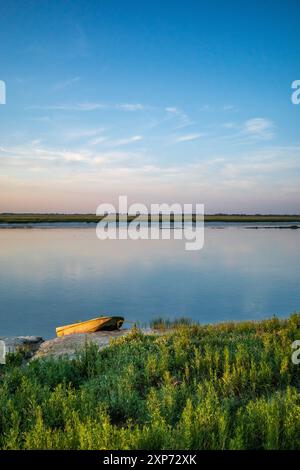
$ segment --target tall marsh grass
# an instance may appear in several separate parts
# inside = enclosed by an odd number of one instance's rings
[[[144,336],[136,327],[130,335],[115,340],[110,347],[100,352],[94,345],[89,345],[74,359],[39,359],[23,365],[20,356],[9,358],[9,363],[0,370],[0,448],[7,449],[300,449],[300,367],[291,362],[291,343],[300,337],[300,315],[294,314],[287,320],[280,321],[276,318],[260,322],[228,323],[212,326],[183,325],[162,335]]]

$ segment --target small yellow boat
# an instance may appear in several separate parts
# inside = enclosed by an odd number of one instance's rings
[[[109,331],[119,329],[122,325],[124,321],[123,317],[113,316],[115,317],[100,317],[89,320],[82,322],[67,325],[56,328],[56,333],[58,337],[72,334],[81,333],[90,333],[98,331],[103,330]]]

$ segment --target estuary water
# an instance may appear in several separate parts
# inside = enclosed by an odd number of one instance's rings
[[[205,229],[205,247],[199,251],[186,251],[183,240],[97,240],[95,226],[61,226],[26,228],[8,228],[0,230],[0,336],[13,335],[40,335],[46,338],[54,337],[56,326],[104,315],[121,315],[144,326],[157,317],[174,318],[182,316],[189,317],[201,323],[211,323],[230,320],[256,320],[276,315],[283,317],[294,311],[300,311],[300,230],[262,228],[254,230],[240,224],[234,225],[208,224]]]

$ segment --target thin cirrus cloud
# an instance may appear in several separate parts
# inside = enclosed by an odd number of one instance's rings
[[[275,134],[274,130],[275,128],[273,121],[265,118],[254,118],[246,121],[242,128],[242,133],[247,135],[251,137],[266,140],[268,140],[273,138]]]
[[[66,104],[61,104],[45,106],[37,106],[30,109],[38,109],[51,110],[56,111],[54,110],[63,111],[92,111],[101,109],[105,109],[108,107],[104,104],[95,102],[82,102],[84,103]]]
[[[7,147],[0,149],[0,159],[3,172],[9,178],[15,178],[15,188],[22,192],[21,180],[34,184],[41,180],[50,189],[53,181],[67,182],[68,188],[76,190],[76,184],[70,183],[77,178],[81,185],[91,190],[91,183],[95,182],[95,194],[99,186],[108,185],[111,191],[118,191],[120,186],[129,192],[133,186],[148,187],[148,197],[153,196],[153,186],[163,191],[168,186],[180,188],[184,197],[186,180],[196,189],[201,185],[215,186],[216,181],[221,192],[254,190],[258,191],[263,180],[263,188],[272,188],[276,182],[285,183],[290,180],[290,187],[296,188],[294,181],[299,168],[298,157],[300,153],[288,148],[280,150],[276,146],[265,153],[267,143],[274,137],[276,128],[274,122],[264,117],[250,117],[243,120],[235,113],[235,118],[212,123],[209,116],[199,127],[184,128],[189,125],[199,123],[193,113],[194,123],[186,111],[177,106],[150,106],[138,102],[114,101],[107,103],[94,99],[90,101],[50,104],[47,109],[74,111],[74,116],[68,115],[66,123],[62,118],[56,122],[56,113],[50,113],[49,134],[45,133],[45,125],[16,139],[6,138]],[[148,124],[151,119],[157,122],[156,130]],[[207,199],[211,195],[207,186]],[[182,151],[186,157],[183,162]]]
[[[93,146],[101,144],[107,141],[108,138],[105,136],[99,136],[94,138],[89,141],[89,145]]]
[[[118,178],[124,173],[142,178],[147,174],[150,179],[154,177],[157,183],[171,180],[175,184],[180,181],[184,182],[187,178],[195,183],[199,182],[199,178],[204,178],[207,183],[214,183],[219,177],[226,187],[236,188],[243,180],[249,188],[259,187],[263,174],[264,186],[272,187],[272,182],[276,179],[276,175],[280,175],[282,184],[290,183],[294,184],[295,176],[300,170],[299,162],[300,148],[288,147],[271,147],[262,151],[242,154],[238,162],[233,158],[219,156],[215,159],[202,159],[185,165],[172,163],[167,165],[151,162],[146,163],[142,154],[129,151],[111,150],[101,152],[84,149],[73,151],[57,148],[43,147],[40,142],[34,141],[23,147],[0,148],[0,155],[3,167],[7,173],[11,170],[17,171],[19,169],[24,178],[29,178],[30,172],[44,171],[44,175],[55,174],[58,164],[63,174],[71,176],[76,170],[80,170],[81,178],[88,182],[90,171],[98,169],[102,172],[96,175],[101,181],[104,176],[104,171],[113,171],[112,176]],[[124,185],[129,184],[129,181],[123,181]]]
[[[147,108],[146,107],[146,106],[139,103],[122,103],[124,104],[119,104],[115,105],[116,108],[121,110],[134,112],[135,111],[141,111]]]
[[[141,141],[144,138],[140,135],[136,135],[128,138],[120,139],[119,139],[110,142],[110,146],[115,146],[113,147],[128,145],[137,142]]]
[[[236,106],[231,104],[226,104],[228,105],[224,105],[222,109],[224,110],[222,111],[237,111],[237,107]]]
[[[117,110],[133,112],[146,110],[148,107],[139,103],[133,103],[109,104],[98,102],[79,102],[81,103],[67,104],[62,103],[62,104],[39,106],[34,106],[27,109],[33,109],[65,111],[89,111],[102,110],[100,109],[107,110]]]
[[[61,169],[67,171],[80,164],[81,171],[85,174],[84,168],[92,167],[100,164],[106,167],[114,167],[116,163],[121,161],[123,165],[130,167],[136,161],[140,159],[140,155],[134,152],[118,150],[119,151],[109,150],[99,152],[91,149],[85,148],[77,150],[67,150],[63,148],[43,147],[39,141],[33,141],[25,145],[6,148],[0,147],[0,156],[2,167],[7,170],[12,169],[17,170],[18,168],[26,172],[37,171],[37,168],[47,174],[52,173],[58,165]]]
[[[175,128],[178,129],[192,125],[194,123],[190,118],[186,112],[181,109],[174,106],[169,106],[165,108],[165,112],[167,113],[167,119],[174,118],[177,120],[177,124],[176,124]]]
[[[244,144],[255,143],[255,142],[272,140],[275,136],[275,130],[276,128],[274,123],[271,119],[257,117],[249,119],[241,123],[231,121],[221,124],[221,128],[226,129],[227,133],[218,137],[217,139],[233,143]]]
[[[231,104],[227,104],[222,106],[217,106],[210,104],[205,104],[201,106],[200,111],[205,112],[231,112],[235,111],[234,112],[238,111],[238,109],[235,105]]]
[[[226,129],[234,129],[238,128],[238,126],[236,122],[234,122],[228,121],[230,122],[226,122],[222,124],[221,123],[221,127],[225,128]]]
[[[192,133],[194,134],[189,134],[176,137],[174,141],[175,143],[188,142],[195,141],[199,139],[205,135],[201,133]]]
[[[58,91],[63,90],[76,83],[80,81],[81,80],[80,77],[75,77],[73,78],[57,82],[53,87],[53,91]]]
[[[70,110],[87,111],[92,111],[102,109],[106,109],[106,105],[101,103],[91,102],[88,102],[84,103],[79,103],[76,105],[72,107],[71,105]],[[66,110],[68,107],[69,106],[66,106]]]
[[[91,138],[93,137],[97,138],[97,136],[103,132],[104,132],[104,128],[94,128],[90,129],[78,129],[70,130],[66,132],[63,133],[63,136],[66,141],[70,141],[87,138]]]
[[[276,194],[286,194],[287,206],[291,201],[299,200],[299,186],[297,176],[300,170],[300,147],[269,147],[260,151],[240,152],[238,160],[232,155],[219,155],[214,158],[209,157],[196,159],[192,162],[161,162],[157,160],[145,159],[143,152],[125,151],[118,149],[108,149],[100,151],[94,148],[80,148],[76,150],[43,146],[41,141],[35,139],[25,145],[0,148],[0,159],[4,176],[0,175],[1,187],[1,202],[4,212],[6,199],[11,193],[11,187],[24,201],[31,193],[28,189],[48,192],[57,198],[57,208],[63,211],[65,199],[81,188],[93,196],[93,200],[76,199],[74,204],[83,204],[81,209],[90,210],[97,205],[100,186],[106,195],[121,192],[131,195],[133,191],[150,201],[158,195],[165,194],[169,197],[170,188],[177,189],[173,196],[189,198],[198,197],[200,190],[205,192],[205,204],[212,204],[216,195],[215,190],[210,189],[217,187],[217,198],[232,197],[232,202],[239,195],[239,205],[241,197],[254,204],[257,198],[265,198],[270,194],[269,202],[274,202],[274,185],[276,185]],[[28,202],[27,210],[33,207],[37,210],[39,198]],[[19,201],[15,201],[14,211],[19,207]],[[54,199],[49,198],[48,208]],[[78,210],[78,206],[73,205],[74,211]],[[185,181],[190,181],[187,189]],[[61,190],[59,197],[57,190]]]
[[[144,138],[140,135],[134,135],[134,136],[126,138],[118,139],[112,140],[114,139],[108,139],[108,137],[104,136],[100,136],[90,140],[88,144],[92,146],[105,143],[104,144],[108,147],[116,147],[123,146],[138,142],[142,140]]]

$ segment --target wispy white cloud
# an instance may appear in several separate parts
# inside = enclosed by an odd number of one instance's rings
[[[224,105],[222,109],[224,110],[222,111],[237,111],[237,107],[235,105],[231,104],[226,104],[228,105]]]
[[[79,103],[75,106],[75,110],[77,109],[80,111],[90,111],[102,109],[106,109],[108,107],[104,104],[95,102],[87,102],[83,103]]]
[[[119,191],[129,194],[136,190],[136,196],[149,198],[152,202],[158,197],[163,197],[180,199],[199,198],[199,192],[205,195],[205,203],[215,201],[215,210],[219,209],[220,200],[226,200],[228,210],[231,200],[239,211],[254,204],[261,204],[262,199],[273,208],[281,197],[286,197],[287,205],[292,201],[299,200],[300,194],[298,177],[300,169],[300,147],[295,146],[285,147],[274,146],[251,152],[241,152],[238,158],[226,155],[218,155],[213,158],[200,157],[192,162],[160,162],[145,155],[141,152],[114,150],[99,151],[95,149],[83,148],[76,150],[46,147],[37,139],[17,147],[0,147],[0,167],[5,179],[0,175],[1,185],[1,194],[5,198],[9,193],[5,189],[9,181],[9,189],[21,197],[28,194],[27,188],[40,188],[41,193],[46,190],[56,198],[58,185],[64,190],[66,197],[76,191],[88,189],[88,193],[94,192],[95,202],[99,196],[99,184],[104,195],[112,195]],[[76,199],[76,203],[88,204],[87,199],[80,200]],[[188,189],[185,181],[189,181]],[[58,208],[61,207],[57,198]],[[1,202],[4,209],[3,197]]]
[[[276,175],[282,175],[281,184],[290,179],[291,173],[299,172],[300,168],[300,148],[294,148],[286,147],[282,148],[272,147],[262,151],[242,154],[239,161],[220,155],[215,158],[200,159],[197,161],[186,164],[175,163],[167,165],[151,162],[146,162],[142,155],[137,154],[130,152],[104,152],[97,155],[94,160],[102,164],[102,168],[108,171],[111,167],[117,171],[125,171],[129,174],[145,174],[165,181],[169,178],[175,178],[175,181],[179,181],[186,182],[187,178],[192,183],[199,184],[202,178],[206,179],[208,184],[217,181],[220,186],[226,188],[230,187],[235,188],[239,185],[250,188],[259,187],[263,181],[272,188],[272,181],[276,180]]]
[[[221,125],[221,126],[226,129],[237,129],[239,127],[237,123],[235,122],[226,122]]]
[[[120,109],[121,110],[134,112],[135,111],[141,111],[147,108],[146,107],[146,106],[142,104],[138,103],[122,103],[124,104],[119,104],[115,105],[116,109]]]
[[[177,129],[189,126],[193,124],[193,122],[188,115],[188,114],[179,108],[174,106],[169,106],[165,108],[165,112],[167,113],[167,117],[170,118],[176,118],[177,122],[176,126],[174,127]]]
[[[216,108],[214,108],[216,107],[210,104],[204,104],[200,107],[200,111],[206,111],[210,112],[215,111]]]
[[[215,141],[222,142],[233,145],[243,145],[256,144],[260,141],[265,141],[272,140],[275,136],[275,131],[276,127],[273,121],[269,119],[265,118],[252,118],[242,122],[225,122],[220,126],[228,131],[226,134],[216,136]]]
[[[175,142],[179,143],[182,142],[188,142],[197,140],[204,136],[204,134],[200,133],[192,133],[194,134],[190,134],[179,136],[175,138]]]
[[[79,81],[80,81],[80,77],[75,77],[73,78],[57,82],[53,87],[53,91],[57,91],[62,90],[70,86]]]
[[[37,117],[29,118],[30,121],[34,121],[39,122],[49,123],[51,122],[51,118],[48,116],[41,116]]]
[[[131,112],[140,111],[148,109],[148,107],[139,103],[110,104],[98,102],[82,102],[78,103],[64,104],[66,103],[51,105],[39,106],[35,106],[28,108],[31,109],[56,110],[67,111],[87,111],[102,110],[100,109],[107,110],[116,110],[127,111]]]
[[[226,112],[237,111],[238,109],[235,105],[231,104],[219,105],[205,104],[200,107],[200,111],[213,112],[222,112],[220,111]]]
[[[105,129],[103,128],[95,128],[87,129],[89,128],[85,129],[75,129],[69,130],[63,133],[63,136],[66,141],[79,140],[79,139],[90,138],[94,137],[97,138],[97,135],[100,138]]]
[[[179,112],[178,108],[174,107],[167,107],[165,108],[166,112],[176,115],[180,114],[180,110]]]
[[[128,145],[129,144],[141,141],[144,138],[140,135],[136,135],[134,136],[122,139],[115,140],[114,142],[111,142],[111,145],[116,146]]]
[[[273,121],[263,118],[254,118],[246,121],[242,127],[242,133],[254,138],[266,140],[272,139],[275,135],[274,131],[275,127]]]
[[[117,139],[109,139],[108,137],[104,136],[97,137],[94,139],[90,140],[88,144],[93,146],[96,145],[101,144],[105,144],[106,147],[119,147],[127,145],[141,141],[144,138],[140,135],[133,135],[135,136],[125,138]]]
[[[7,164],[11,162],[15,165],[19,164],[19,165],[24,167],[29,166],[34,161],[39,161],[39,163],[46,162],[66,163],[71,162],[80,162],[87,161],[92,155],[92,153],[86,149],[78,151],[74,151],[63,149],[56,149],[41,146],[41,141],[37,139],[29,143],[24,145],[0,149],[0,163],[4,163],[3,157],[9,157],[9,161],[7,160],[4,162]]]
[[[55,148],[42,146],[39,139],[30,142],[25,145],[12,147],[0,147],[0,167],[19,167],[29,171],[33,167],[39,167],[48,170],[54,169],[56,165],[66,165],[76,163],[84,164],[86,166],[92,166],[100,163],[106,166],[115,165],[115,161],[120,161],[127,162],[129,166],[133,164],[135,160],[139,158],[139,154],[129,151],[112,151],[108,150],[100,152],[96,150],[87,147],[77,150],[72,150],[61,148]]]
[[[85,103],[65,104],[48,105],[42,106],[33,106],[27,109],[37,109],[55,111],[92,111],[102,109],[106,109],[107,105],[101,103],[95,102],[83,102]]]
[[[106,136],[100,136],[96,137],[92,139],[88,142],[88,146],[89,145],[93,146],[101,144],[107,141],[108,139],[108,137]]]

